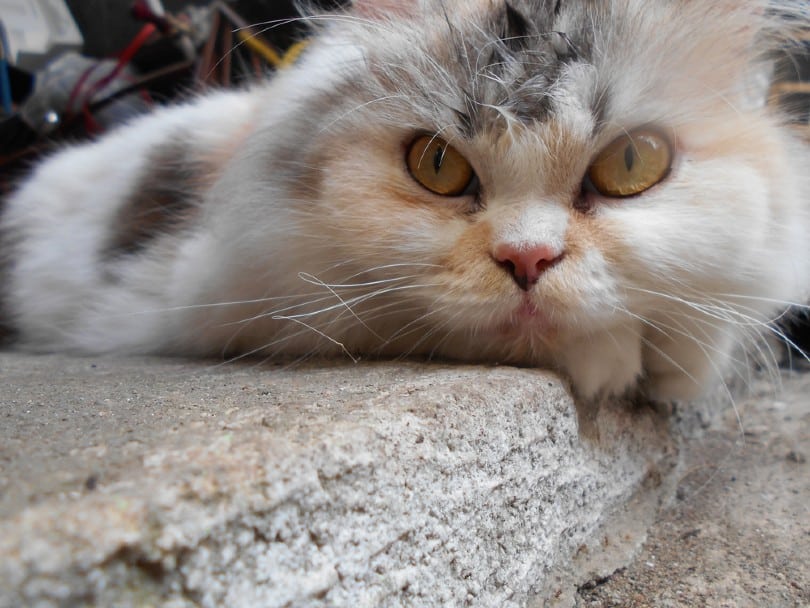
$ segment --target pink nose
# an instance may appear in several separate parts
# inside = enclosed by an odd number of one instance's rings
[[[521,290],[527,291],[538,282],[541,275],[547,270],[561,261],[565,255],[546,245],[534,245],[529,247],[521,248],[512,245],[502,244],[497,247],[493,256],[496,262],[503,268],[508,271]]]

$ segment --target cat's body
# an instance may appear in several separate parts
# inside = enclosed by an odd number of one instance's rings
[[[760,56],[782,25],[759,0],[498,1],[488,0],[357,1],[350,15],[332,19],[298,64],[250,91],[219,93],[145,117],[89,145],[63,151],[40,166],[8,202],[2,221],[7,270],[0,301],[23,346],[40,350],[276,356],[336,355],[373,356],[421,355],[561,368],[583,396],[623,392],[643,378],[654,398],[692,397],[728,369],[735,346],[759,333],[788,303],[802,301],[810,284],[810,153],[762,103]],[[635,197],[604,195],[591,169],[624,133],[629,138],[622,157],[628,175],[653,173],[654,163],[632,153],[641,144],[669,148],[668,164]],[[432,181],[449,172],[446,141],[474,171],[463,189],[449,193]],[[413,152],[422,135],[442,146]],[[423,163],[436,173],[422,180]]]

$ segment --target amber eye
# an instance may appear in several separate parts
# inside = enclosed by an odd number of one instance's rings
[[[407,154],[407,164],[411,174],[418,183],[435,194],[451,197],[467,194],[475,179],[475,173],[469,162],[454,148],[440,137],[424,135],[417,138],[411,145]]]
[[[655,130],[642,129],[616,139],[601,152],[591,166],[587,174],[591,184],[601,194],[608,197],[628,197],[640,194],[662,181],[670,171],[672,160],[672,151],[669,141]]]

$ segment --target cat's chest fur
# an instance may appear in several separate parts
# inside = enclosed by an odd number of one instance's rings
[[[728,371],[737,348],[760,339],[773,315],[804,298],[810,279],[807,256],[808,208],[807,151],[750,90],[773,34],[785,25],[759,2],[541,2],[464,2],[451,12],[446,2],[390,3],[360,0],[320,33],[299,65],[252,90],[215,94],[150,115],[89,145],[65,150],[40,165],[9,201],[1,222],[7,269],[2,302],[23,346],[36,349],[277,356],[428,356],[559,368],[585,397],[622,392],[642,381],[655,398],[690,397]]]

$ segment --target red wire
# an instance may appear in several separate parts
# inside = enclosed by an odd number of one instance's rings
[[[82,110],[85,120],[85,124],[88,132],[94,133],[100,131],[99,126],[93,117],[90,111],[89,106],[96,94],[107,86],[117,78],[125,67],[129,64],[137,53],[147,41],[158,29],[156,25],[152,23],[147,23],[123,51],[119,54],[117,63],[110,72],[93,84],[84,96],[82,106]],[[87,80],[84,74],[83,79]]]
[[[144,0],[135,0],[131,8],[131,13],[134,18],[140,21],[149,22],[155,24],[163,34],[167,34],[172,30],[172,26],[169,20],[162,16],[156,15]]]
[[[81,90],[84,86],[87,80],[92,73],[98,67],[99,63],[94,63],[85,70],[77,81],[70,93],[66,107],[68,117],[72,117],[74,114],[73,109],[77,98]]]

